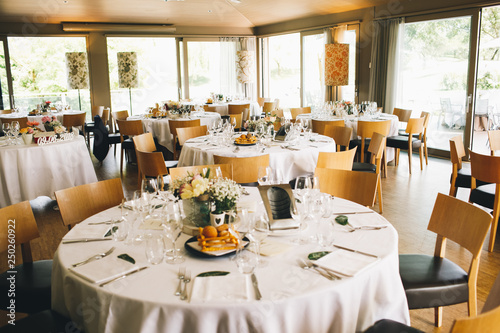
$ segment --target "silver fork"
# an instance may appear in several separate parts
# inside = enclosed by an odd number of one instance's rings
[[[233,151],[233,153],[235,153],[239,151],[240,149],[239,145],[238,147],[237,145],[236,147]]]
[[[175,293],[176,296],[180,296],[181,294],[182,289],[182,284],[184,277],[185,273],[185,269],[184,267],[180,267],[178,272],[178,276],[179,282],[176,290]]]
[[[103,253],[97,254],[85,260],[78,263],[76,263],[71,266],[76,267],[77,267],[88,263],[95,260],[101,259],[107,256],[112,253],[115,249],[115,247],[112,247],[107,251]]]
[[[187,270],[184,276],[183,283],[184,281],[184,287],[182,291],[182,293],[180,297],[181,300],[186,300],[188,296],[187,291],[187,286],[188,284],[191,280],[191,274],[189,270]]]
[[[313,263],[309,264],[307,262],[302,259],[298,259],[297,261],[300,267],[306,270],[313,270],[317,273],[326,278],[330,280],[334,280],[334,277],[331,275],[324,272],[312,264]]]

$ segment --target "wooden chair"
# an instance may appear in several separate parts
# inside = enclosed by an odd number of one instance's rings
[[[85,131],[85,126],[86,114],[84,113],[81,113],[77,114],[64,114],[63,117],[62,125],[70,132],[72,127],[76,127],[81,129],[81,133],[84,137],[86,136]]]
[[[168,175],[168,170],[165,164],[162,152],[147,152],[136,150],[136,154],[138,166],[139,175],[138,180],[138,188],[140,189],[142,179],[149,177],[155,178],[159,176],[159,175],[164,176]]]
[[[319,152],[318,157],[316,168],[324,168],[346,170],[352,170],[354,159],[356,152],[357,147],[347,151],[329,152]]]
[[[133,140],[135,149],[138,150],[145,152],[154,152],[157,150],[155,142],[152,133],[147,132],[149,133],[145,133],[138,135],[137,135],[132,138]]]
[[[469,198],[469,203],[474,203],[487,208],[492,209],[493,221],[491,227],[490,237],[488,249],[491,253],[493,251],[497,228],[500,215],[500,157],[478,154],[470,150],[469,151],[471,166],[471,192]],[[489,183],[484,185],[478,185],[477,181]]]
[[[129,116],[129,114],[127,110],[122,110],[124,111],[117,111],[111,112],[112,117],[112,121],[114,129],[114,133],[118,131],[118,129],[116,121],[119,120],[127,120],[127,119]]]
[[[4,110],[0,110],[0,114],[11,114],[12,112],[12,110],[10,109],[6,109]]]
[[[243,126],[242,120],[243,114],[244,113],[239,113],[241,114],[229,114],[230,122],[232,124],[236,124],[235,129],[236,131],[240,131]]]
[[[232,165],[233,175],[232,179],[237,183],[246,185],[251,186],[258,186],[258,173],[259,167],[269,167],[269,154],[251,157],[230,157],[214,155],[214,164],[228,164]]]
[[[245,109],[249,110],[250,108],[250,104],[228,104],[228,114],[238,114],[243,113]]]
[[[9,124],[15,121],[18,121],[21,129],[27,127],[28,118],[26,117],[19,117],[17,118],[2,118],[1,121],[3,123],[9,123]]]
[[[262,109],[262,112],[266,114],[273,114],[273,111],[276,109],[277,105],[276,101],[272,102],[270,101],[268,102],[264,102]]]
[[[174,159],[174,160],[178,160],[179,153],[177,148],[181,148],[177,146],[178,142],[177,135],[177,128],[189,127],[200,126],[200,119],[196,119],[192,120],[168,120],[170,132],[172,136],[173,151]]]
[[[268,102],[272,99],[268,98],[259,97],[258,96],[257,101],[260,107],[264,107],[263,106],[265,102]]]
[[[195,166],[179,167],[173,168],[169,170],[170,176],[173,181],[177,179],[182,178],[188,175],[188,173],[193,174],[200,174],[210,167],[211,171],[208,178],[212,179],[216,177],[215,169],[220,168],[223,178],[233,179],[233,172],[231,164],[214,164],[212,165],[199,165]]]
[[[437,234],[435,250],[434,255],[416,254],[400,254],[399,259],[400,273],[410,309],[435,308],[435,324],[438,328],[442,322],[442,307],[445,306],[467,302],[469,316],[477,316],[477,297],[476,292],[478,271],[481,251],[484,241],[492,220],[491,215],[478,207],[453,197],[438,193],[427,229]],[[457,264],[445,258],[446,245],[447,239],[457,243],[472,254],[472,259],[468,268],[468,273]],[[448,297],[443,295],[453,295]]]
[[[325,130],[326,126],[332,126],[345,127],[345,123],[343,119],[338,120],[326,121],[314,119],[311,120],[312,128],[312,132],[317,133],[323,135],[325,135]]]
[[[90,133],[94,131],[95,127],[95,125],[93,121],[91,122],[86,122],[84,126],[87,140],[87,145],[90,146]],[[91,111],[92,119],[93,120],[96,115],[99,115],[105,124],[103,116],[104,106],[93,106]]]
[[[122,185],[120,178],[116,178],[88,184],[81,185],[61,190],[54,192],[64,225],[69,226],[79,223],[87,218],[100,212],[120,204],[124,196]]]
[[[10,280],[6,279],[15,274],[15,312],[32,313],[52,308],[51,307],[51,282],[52,260],[41,260],[33,262],[30,240],[31,241],[40,237],[35,218],[32,211],[29,200],[9,206],[0,209],[0,252],[5,254],[6,258],[8,253],[13,245],[20,246],[21,250],[20,252],[23,263],[16,266],[1,274],[0,275],[0,290],[2,293],[1,309],[5,311],[10,311],[6,308],[11,304],[7,296],[10,286]],[[15,238],[7,237],[14,232]],[[16,239],[14,244],[8,241]],[[7,273],[13,271],[18,273]]]
[[[458,188],[471,188],[471,170],[469,165],[462,165],[462,158],[466,156],[465,150],[461,136],[455,136],[449,140],[450,146],[450,157],[452,164],[452,172],[450,180],[450,188],[449,195],[455,197],[457,193]],[[478,184],[476,185],[484,185],[485,183]]]
[[[207,105],[203,105],[205,112],[217,112],[216,107],[214,106]]]
[[[491,156],[495,156],[495,151],[496,151],[500,150],[500,130],[493,130],[487,132],[488,136],[489,143],[491,154]]]
[[[284,118],[284,113],[283,109],[275,108],[277,109],[272,110],[272,115],[275,115],[280,118]]]
[[[311,108],[309,107],[302,107],[298,108],[290,108],[290,110],[291,116],[293,120],[297,120],[296,119],[299,114],[301,114],[311,113]]]
[[[324,135],[331,138],[335,141],[336,145],[337,151],[340,151],[342,146],[344,149],[348,149],[350,143],[353,130],[351,127],[347,127],[331,125],[326,125],[324,131]]]
[[[206,124],[201,126],[187,127],[181,128],[177,128],[177,136],[179,144],[182,147],[187,140],[198,137],[203,136],[207,134],[207,128]]]
[[[357,135],[360,139],[351,140],[350,149],[354,146],[360,146],[359,152],[361,157],[359,162],[364,163],[365,161],[366,147],[374,133],[379,133],[387,137],[389,133],[391,126],[391,120],[381,121],[365,121],[359,120],[357,128]],[[383,156],[386,156],[385,151]]]
[[[400,150],[403,149],[408,150],[409,166],[409,172],[411,175],[411,166],[412,152],[414,148],[418,148],[419,152],[421,170],[423,170],[423,157],[422,142],[423,126],[425,119],[423,118],[411,118],[408,122],[406,129],[406,133],[409,136],[400,136],[402,135],[387,137],[387,147],[397,148],[396,155],[396,167],[399,163],[399,158]],[[414,137],[414,134],[418,134],[418,138]]]
[[[137,135],[143,134],[144,132],[141,120],[121,120],[117,119],[116,122],[119,130],[121,142],[120,168],[120,174],[124,173],[123,172],[123,162],[124,154],[125,150],[130,150],[135,151],[135,148],[133,140],[131,137]]]
[[[395,115],[399,118],[398,119],[401,126],[401,123],[408,123],[408,121],[411,117],[412,113],[412,110],[407,109],[395,108],[393,110],[393,115]],[[403,129],[403,132],[400,134],[405,133]]]
[[[377,184],[377,175],[372,173],[344,170],[321,168],[315,168],[315,176],[319,177],[320,187],[320,191],[338,197],[353,201],[364,206],[371,207],[375,204]]]

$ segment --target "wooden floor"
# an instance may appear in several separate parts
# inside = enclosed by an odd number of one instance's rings
[[[406,154],[402,153],[399,167],[388,166],[388,177],[382,180],[384,207],[383,216],[393,224],[399,233],[399,247],[400,253],[421,253],[432,254],[434,249],[435,235],[427,230],[427,224],[438,192],[449,193],[449,181],[451,170],[451,165],[449,161],[430,157],[428,166],[424,166],[424,170],[420,171],[417,154],[413,156],[413,173],[410,177],[408,170],[408,159]],[[32,247],[35,260],[52,258],[62,237],[68,231],[63,225],[58,211],[53,209],[56,203],[47,197],[41,197],[31,202],[41,234],[41,238],[33,242]],[[410,312],[412,326],[427,332],[449,332],[454,318],[467,317],[467,308],[466,303],[444,308],[444,323],[442,328],[438,329],[433,326],[434,313],[432,309],[414,310]],[[497,244],[493,253],[487,252],[485,244],[481,258],[478,287],[478,310],[480,311],[497,274],[500,270],[500,240]],[[116,159],[112,150],[101,165],[93,158],[94,166],[99,180],[120,177],[119,166],[119,150]],[[137,167],[132,164],[126,164],[122,179],[127,199],[130,198],[137,185]],[[447,258],[459,263],[467,270],[471,254],[455,245],[450,243],[448,247]],[[468,200],[468,190],[459,189],[458,198]],[[3,256],[0,260],[0,269],[6,268]],[[485,243],[489,241],[489,235]]]

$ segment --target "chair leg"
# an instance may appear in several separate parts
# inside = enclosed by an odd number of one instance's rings
[[[426,137],[425,135],[423,139],[424,145],[424,149],[426,150],[424,150],[426,165],[428,165],[428,155],[427,142]]]
[[[382,192],[381,183],[381,179],[380,174],[377,181],[377,189],[378,197],[379,211],[381,215],[383,213],[383,209]]]
[[[489,252],[493,252],[496,235],[498,224],[498,220],[500,216],[500,187],[497,183],[496,187],[495,200],[494,206],[493,217],[491,227],[489,244],[488,248]]]
[[[443,307],[435,307],[435,326],[437,327],[441,327],[442,325],[442,321]]]
[[[395,163],[396,166],[400,165],[399,164],[400,150],[398,147],[396,150]]]
[[[421,145],[419,148],[419,154],[420,162],[421,170],[423,170],[423,150]]]
[[[450,187],[449,196],[451,196],[456,197],[458,188],[453,185],[455,185],[454,182],[453,182]]]
[[[120,164],[120,173],[122,176],[123,172],[123,162],[124,154],[124,150],[125,149],[121,148]]]
[[[409,172],[411,176],[412,167],[411,165],[412,155],[412,146],[410,143],[408,150],[409,167]]]

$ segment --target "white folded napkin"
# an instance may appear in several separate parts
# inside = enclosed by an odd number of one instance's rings
[[[90,225],[80,224],[74,228],[67,234],[62,239],[69,239],[90,238],[104,238],[106,234],[110,229],[110,225]],[[106,219],[102,219],[103,222]]]
[[[388,222],[377,214],[373,213],[374,214],[363,214],[355,215],[357,214],[348,215],[348,222],[352,227],[357,228],[361,228],[382,227],[390,225]]]
[[[195,277],[193,285],[190,302],[199,302],[203,303],[207,302],[221,302],[248,301],[254,299],[254,295],[251,288],[251,282],[248,275],[243,275],[236,273],[233,273],[223,276]]]
[[[300,226],[300,222],[297,221],[293,219],[289,218],[290,219],[285,219],[273,220],[273,221],[270,225],[270,229],[273,230],[279,230],[298,229]]]
[[[69,268],[69,270],[86,280],[94,283],[99,284],[127,273],[138,268],[138,266],[119,258],[115,255],[111,255],[106,257],[75,268]]]
[[[329,269],[333,272],[339,273],[346,276],[353,276],[379,260],[378,258],[373,257],[362,254],[341,249],[338,249],[325,256],[315,261],[317,265],[324,268]]]
[[[292,245],[285,243],[276,241],[269,239],[265,239],[265,240],[261,242],[260,249],[260,254],[263,256],[272,256],[280,254],[286,252],[291,248],[292,248]],[[248,249],[253,252],[257,251],[256,250],[255,247],[249,247]]]

